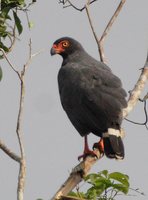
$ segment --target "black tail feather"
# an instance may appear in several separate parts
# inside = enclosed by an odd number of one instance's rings
[[[124,146],[121,138],[118,134],[118,136],[114,135],[108,135],[108,137],[103,137],[104,145],[104,152],[107,157],[112,158],[119,159],[123,159],[124,157]]]

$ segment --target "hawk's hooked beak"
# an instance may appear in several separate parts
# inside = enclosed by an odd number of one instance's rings
[[[50,53],[51,55],[60,54],[65,51],[60,45],[53,44],[52,49],[51,47]]]
[[[53,44],[52,49],[51,47],[50,54],[53,55],[54,55],[58,53],[58,49],[57,45]]]
[[[50,51],[51,56],[57,54],[56,50],[53,46]]]

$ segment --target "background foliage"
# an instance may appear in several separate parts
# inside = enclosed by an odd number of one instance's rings
[[[6,51],[4,52],[9,52],[11,49],[16,38],[16,28],[19,35],[21,34],[23,30],[23,26],[21,22],[20,12],[25,12],[26,14],[28,10],[31,5],[35,2],[37,1],[33,0],[31,2],[27,3],[27,1],[23,0],[2,0],[1,2],[0,23],[0,48],[1,48]]]

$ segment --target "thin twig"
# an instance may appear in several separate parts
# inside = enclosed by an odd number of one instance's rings
[[[106,60],[104,52],[104,43],[105,39],[109,32],[112,26],[119,14],[123,6],[126,1],[127,0],[121,0],[121,1],[115,12],[107,25],[99,41],[99,45],[98,45],[100,56],[101,61],[106,63]]]
[[[21,78],[20,74],[16,69],[8,58],[5,52],[1,47],[0,50],[2,53],[4,57],[8,63],[9,65],[16,74],[18,75],[19,79]]]
[[[85,5],[81,8],[79,8],[73,4],[70,0],[66,0],[65,2],[63,1],[58,2],[61,3],[65,6],[62,7],[65,8],[72,7],[76,10],[81,12],[86,9],[86,5]],[[89,2],[89,5],[93,4],[95,2],[99,0],[93,0]],[[68,1],[69,4],[67,5],[65,5]]]
[[[142,100],[140,101],[144,103],[144,110],[145,118],[145,122],[142,123],[133,121],[134,120],[128,120],[130,119],[124,118],[124,119],[129,122],[137,125],[143,125],[148,129],[147,125],[148,121],[148,116],[146,106],[147,108],[147,103],[145,99],[144,101]]]
[[[104,43],[105,39],[107,36],[112,26],[119,14],[123,6],[126,1],[127,0],[121,0],[121,1],[112,17],[111,18],[104,31],[100,39],[101,40],[99,40],[94,28],[93,25],[90,15],[89,10],[89,4],[90,6],[89,0],[88,0],[85,7],[86,8],[86,12],[88,17],[89,23],[91,27],[92,32],[93,34],[98,47],[98,49],[100,56],[100,60],[105,63],[107,63],[107,61],[105,57],[104,50]]]
[[[123,6],[126,1],[127,0],[121,0],[121,1],[118,6],[115,12],[111,18],[104,31],[99,41],[100,51],[100,55],[101,53],[101,48],[103,47],[104,43],[104,41],[110,30],[113,24],[121,11],[121,10]]]
[[[91,17],[90,18],[89,7],[89,0],[88,1],[85,6],[87,15],[91,29],[94,36],[96,42],[98,46],[98,51],[100,49],[99,46],[99,40],[94,28]],[[105,63],[105,61],[106,60],[102,59],[101,55],[104,53],[102,51],[102,54],[100,54],[100,60]]]
[[[4,143],[4,141],[3,143],[1,139],[0,141],[0,149],[1,149],[11,158],[16,161],[20,163],[21,157],[20,157],[15,153],[10,150]]]

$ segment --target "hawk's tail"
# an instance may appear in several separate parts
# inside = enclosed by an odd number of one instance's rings
[[[116,129],[109,128],[107,133],[104,133],[103,135],[104,151],[105,155],[110,158],[120,159],[120,160],[124,158],[124,147],[121,137],[120,130],[116,130]]]

